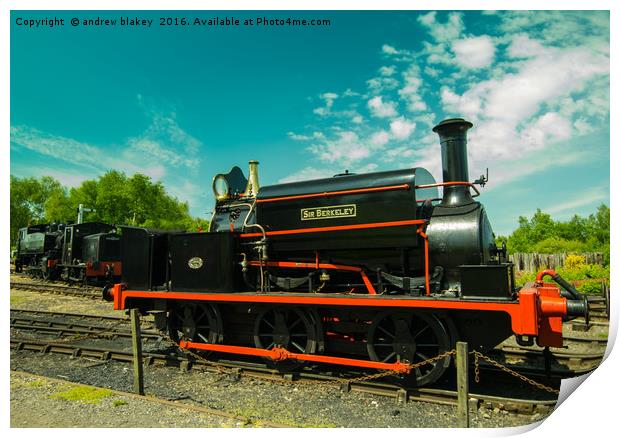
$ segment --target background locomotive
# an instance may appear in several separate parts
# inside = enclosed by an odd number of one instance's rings
[[[506,248],[498,248],[483,205],[473,199],[478,193],[468,176],[466,133],[472,124],[462,119],[447,119],[433,129],[440,136],[444,183],[436,183],[428,170],[417,168],[360,175],[346,173],[330,178],[258,188],[257,162],[251,162],[248,181],[238,167],[214,178],[213,186],[217,201],[209,233],[164,233],[138,228],[123,228],[121,244],[123,282],[105,290],[117,309],[135,307],[154,314],[159,328],[167,328],[172,338],[185,348],[264,357],[279,365],[297,360],[410,372],[418,385],[430,384],[441,376],[450,363],[449,355],[412,370],[409,364],[433,358],[451,349],[457,340],[464,340],[477,349],[490,349],[514,333],[519,343],[562,346],[562,318],[587,313],[587,302],[573,290],[561,293],[556,286],[540,281],[516,290],[512,264],[506,261]],[[439,198],[437,187],[443,187],[443,196]],[[485,177],[475,183],[485,184]]]
[[[69,282],[92,283],[99,283],[103,281],[112,281],[119,279],[121,274],[120,253],[120,237],[116,232],[115,226],[99,222],[88,222],[76,224],[46,224],[30,226],[19,230],[15,258],[15,271],[28,273],[32,276],[52,280],[62,279]]]

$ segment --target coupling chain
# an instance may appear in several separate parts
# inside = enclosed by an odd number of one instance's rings
[[[518,378],[523,381],[539,389],[558,395],[560,394],[560,391],[535,381],[511,369],[489,357],[475,350],[470,353],[475,355],[475,374],[476,382],[479,383],[479,358],[483,359],[489,363],[511,375]]]
[[[368,381],[400,374],[394,370],[387,370],[378,373],[351,378],[343,378],[331,379],[323,381],[290,381],[286,380],[278,381],[280,383],[310,385],[321,386],[338,384],[347,385],[360,382]],[[222,365],[217,362],[208,360],[202,356],[186,348],[181,347],[178,343],[171,339],[164,331],[160,330],[161,336],[173,344],[182,351],[202,363],[213,366],[219,373],[231,375],[238,373],[234,370]],[[456,349],[444,352],[436,356],[414,364],[409,364],[410,370],[418,368],[443,359],[449,356],[456,354]],[[272,378],[257,376],[250,376],[254,379],[271,382],[275,382]]]

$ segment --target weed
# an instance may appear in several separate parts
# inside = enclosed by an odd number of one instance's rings
[[[107,389],[99,388],[94,388],[83,386],[77,386],[71,389],[51,395],[52,398],[60,398],[71,401],[78,401],[89,404],[96,404],[100,403],[102,399],[112,396],[112,391]]]

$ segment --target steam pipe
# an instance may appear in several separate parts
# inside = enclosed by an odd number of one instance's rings
[[[576,288],[561,277],[555,270],[551,269],[546,269],[537,274],[536,281],[541,284],[543,278],[548,275],[559,285],[563,287],[568,293],[571,299],[582,301],[584,297],[578,292]]]

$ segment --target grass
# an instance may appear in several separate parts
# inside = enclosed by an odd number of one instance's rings
[[[113,401],[113,406],[116,407],[117,407],[129,404],[126,402],[128,401],[117,399]]]
[[[94,388],[83,386],[77,386],[68,390],[51,395],[52,398],[59,398],[71,401],[77,401],[89,404],[98,404],[104,399],[112,396],[113,394],[111,390],[100,388]]]
[[[10,298],[10,304],[11,306],[21,304],[26,301],[27,301],[27,299],[23,297],[15,296],[11,295]]]

